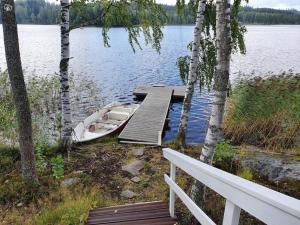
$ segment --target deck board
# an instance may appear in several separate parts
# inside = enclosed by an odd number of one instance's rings
[[[160,145],[161,141],[161,137],[160,135],[163,131],[166,118],[168,113],[169,107],[173,93],[173,89],[164,87],[155,87],[148,91],[147,95],[141,105],[132,117],[119,136],[120,142],[135,143],[141,143],[155,145]]]
[[[174,91],[173,94],[173,98],[177,98],[181,99],[184,98],[186,89],[186,86],[166,86],[164,87],[160,87],[161,88],[170,89]],[[134,95],[139,96],[145,96],[149,93],[153,91],[154,89],[159,88],[156,86],[138,86],[133,92]]]
[[[127,205],[105,208],[101,208],[90,211],[88,219],[86,225],[99,225],[103,224],[126,225],[172,225],[176,224],[175,219],[171,218],[169,214],[168,208],[166,204],[162,202],[155,202],[153,203],[142,203]]]

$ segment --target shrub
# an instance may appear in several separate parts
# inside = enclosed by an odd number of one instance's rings
[[[44,141],[39,141],[35,146],[36,164],[37,169],[39,173],[43,174],[44,173],[47,166],[47,162],[46,160],[45,153],[48,147],[47,143]]]
[[[56,156],[52,158],[51,157],[52,174],[55,179],[59,179],[63,178],[64,174],[64,160],[62,156],[63,155],[58,155]]]
[[[214,160],[218,162],[227,161],[227,162],[232,160],[235,154],[235,152],[233,148],[230,144],[229,141],[223,140],[222,140],[217,144],[216,149],[216,151],[214,156]]]

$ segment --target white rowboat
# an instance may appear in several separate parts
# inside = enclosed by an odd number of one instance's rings
[[[72,140],[75,142],[85,142],[116,133],[122,129],[129,120],[134,113],[138,109],[139,105],[138,104],[116,103],[112,103],[108,105],[97,111],[90,116],[86,118],[83,122],[81,122],[74,128],[72,136]]]

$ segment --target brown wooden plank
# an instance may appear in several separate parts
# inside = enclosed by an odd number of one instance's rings
[[[107,224],[118,225],[175,225],[177,221],[171,218],[156,218],[154,219],[141,220],[133,221],[123,222],[109,223]],[[88,225],[98,225],[98,223],[91,223],[89,222],[85,224]]]
[[[86,225],[100,225],[102,224],[127,225],[173,225],[177,222],[170,217],[167,205],[162,202],[154,202],[152,203],[133,204],[127,205],[119,206],[103,208],[91,210]]]
[[[140,204],[136,205],[121,207],[116,207],[108,208],[91,210],[90,213],[90,215],[94,215],[109,214],[119,214],[129,212],[136,212],[145,211],[153,209],[161,209],[159,210],[167,209],[167,207],[164,203],[160,203],[158,204],[153,204],[149,205],[145,204],[141,205]]]
[[[106,218],[92,218],[88,219],[89,224],[90,223],[103,224],[112,223],[125,222],[132,221],[143,220],[159,218],[167,218],[169,217],[169,213],[165,212],[159,212],[151,213],[153,212],[146,213],[146,212],[144,213],[136,213],[127,215],[110,217]]]
[[[122,220],[124,219],[129,220],[136,219],[136,215],[142,216],[139,218],[141,219],[145,218],[143,216],[147,217],[150,215],[155,215],[159,217],[167,217],[169,216],[169,212],[167,210],[157,209],[150,209],[152,210],[148,210],[129,212],[116,213],[100,214],[96,214],[90,215],[90,220],[105,220],[113,218],[114,219],[118,219]]]

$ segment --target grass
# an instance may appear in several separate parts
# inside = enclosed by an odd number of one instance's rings
[[[252,173],[251,169],[247,168],[243,168],[242,171],[240,171],[237,175],[247,180],[252,181],[253,179],[253,171]]]
[[[228,109],[225,119],[224,128],[225,136],[230,139],[232,143],[237,144],[245,143],[267,148],[276,151],[286,151],[288,148],[290,152],[294,151],[299,153],[300,145],[300,76],[291,77],[283,76],[275,76],[268,79],[256,79],[248,81],[242,81],[234,88],[233,93],[229,100]]]
[[[7,173],[11,172],[14,168],[14,162],[20,160],[20,155],[19,150],[18,148],[2,145],[0,143],[0,173]],[[0,177],[0,182],[2,182],[2,180]]]
[[[87,219],[89,210],[95,207],[103,207],[109,205],[105,198],[95,190],[89,190],[88,192],[84,192],[78,195],[72,196],[76,193],[66,195],[62,202],[53,205],[44,209],[35,217],[34,222],[35,225],[46,225],[44,224],[51,225],[83,225]]]

